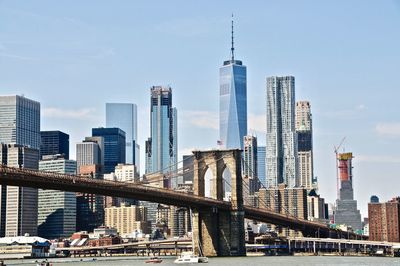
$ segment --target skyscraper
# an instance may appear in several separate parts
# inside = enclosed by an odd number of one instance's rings
[[[68,160],[69,158],[69,135],[63,132],[59,131],[41,131],[40,133],[41,137],[40,154],[41,159],[43,156],[50,155],[54,155],[59,154],[63,155],[64,158]]]
[[[99,171],[103,171],[104,159],[104,137],[86,137],[84,141],[80,143],[77,143],[76,148],[76,156],[78,172],[81,165],[97,165],[102,169]]]
[[[125,137],[126,135],[124,131],[118,128],[92,128],[92,137],[103,137],[104,141],[104,173],[109,173],[114,172],[115,168],[119,163],[125,163],[126,150]]]
[[[267,129],[266,161],[267,169],[266,167],[267,182],[269,187],[274,187],[281,183],[285,184],[290,188],[298,185],[297,175],[298,171],[297,146],[297,137],[295,129],[295,78],[291,76],[280,77],[274,76],[267,78],[267,90],[266,94],[267,98],[267,115],[266,119]]]
[[[35,149],[40,149],[40,103],[21,96],[0,96],[0,142],[7,144],[16,144],[28,146]]]
[[[264,186],[268,185],[266,183],[266,146],[258,146],[257,149],[257,168],[258,178],[262,185]]]
[[[5,221],[5,237],[11,237],[20,236],[26,233],[33,235],[37,235],[38,203],[38,189],[27,187],[6,186],[7,188]],[[38,170],[39,154],[39,150],[25,146],[16,144],[8,144],[10,145],[3,145],[3,153],[6,146],[7,152],[7,166],[12,167]]]
[[[172,107],[172,89],[169,87],[153,86],[151,89],[151,122],[150,126],[151,136],[146,142],[146,173],[159,172],[163,173],[177,170],[177,109]],[[176,188],[176,180],[172,180],[173,183],[169,185]]]
[[[106,128],[119,128],[126,132],[126,163],[136,165],[136,167],[140,167],[140,148],[138,144],[137,133],[137,108],[136,104],[126,103],[106,103]]]
[[[253,195],[257,191],[259,187],[257,167],[258,163],[257,152],[257,139],[255,136],[245,135],[244,138],[244,148],[243,155],[244,159],[243,172],[245,183],[248,187],[249,191],[249,195]]]
[[[6,163],[8,166],[34,169],[38,169],[40,141],[40,103],[21,96],[0,96],[0,142],[9,145],[2,145],[2,163]],[[37,189],[23,187],[5,186],[1,185],[1,218],[0,233],[10,236],[15,236],[27,233],[35,236],[37,232]]]
[[[63,237],[70,237],[76,230],[76,196],[74,192],[70,192],[47,189],[39,189],[38,210],[38,235],[48,239],[53,239]],[[45,155],[39,163],[39,170],[49,172],[71,174],[76,174],[76,161],[66,159],[61,156],[55,155]]]
[[[246,66],[244,66],[240,60],[235,60],[234,55],[233,28],[233,20],[232,23],[232,28],[231,59],[224,62],[219,72],[220,78],[220,87],[219,122],[220,142],[222,147],[227,149],[236,148],[244,149],[243,138],[247,133],[247,81]]]
[[[338,165],[340,184],[339,193],[339,197],[336,202],[336,209],[334,215],[334,220],[336,224],[344,224],[348,226],[351,226],[353,230],[362,230],[361,216],[360,212],[357,208],[357,202],[354,198],[353,186],[352,161],[353,156],[352,153],[342,153],[338,154],[336,159],[339,161]]]
[[[299,176],[299,183],[298,185],[305,188],[309,191],[314,188],[313,179],[313,154],[312,131],[312,124],[311,107],[309,101],[300,101],[296,103],[296,129],[298,140],[298,146]]]

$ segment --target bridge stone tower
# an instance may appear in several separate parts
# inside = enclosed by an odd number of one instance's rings
[[[195,253],[199,254],[199,246],[202,250],[204,256],[246,256],[243,202],[241,167],[241,150],[237,149],[225,150],[193,151],[194,157],[194,194],[200,196],[205,196],[205,174],[209,168],[213,175],[210,181],[210,198],[223,201],[224,195],[223,183],[224,185],[223,174],[224,170],[228,168],[231,174],[231,196],[230,201],[232,209],[228,211],[219,209],[212,206],[206,209],[195,209],[193,212],[193,233]]]

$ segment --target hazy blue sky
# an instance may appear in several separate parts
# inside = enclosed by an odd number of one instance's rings
[[[249,129],[257,135],[261,144],[265,144],[266,77],[273,75],[294,75],[296,79],[296,98],[312,101],[315,156],[315,173],[320,181],[320,192],[332,203],[336,195],[334,147],[346,135],[345,150],[354,152],[354,175],[355,195],[365,217],[369,196],[376,193],[383,201],[400,194],[400,119],[399,114],[400,80],[400,1],[394,1],[182,1],[10,1],[0,0],[0,94],[21,94],[41,102],[43,130],[59,129],[70,134],[73,157],[76,143],[91,134],[91,128],[105,125],[105,102],[132,102],[138,104],[139,120],[139,137],[143,162],[144,141],[149,135],[149,88],[153,85],[170,85],[173,89],[173,103],[178,109],[179,144],[180,156],[194,148],[215,148],[218,135],[218,70],[224,60],[230,57],[230,14],[235,13],[236,56],[247,66]]]

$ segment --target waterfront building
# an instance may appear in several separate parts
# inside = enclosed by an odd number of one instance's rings
[[[124,131],[118,128],[92,128],[92,137],[103,137],[104,141],[104,151],[103,149],[104,157],[104,173],[109,173],[113,172],[117,164],[121,163],[125,163],[126,148],[125,139],[125,135],[126,135]]]
[[[130,103],[106,103],[106,128],[119,128],[125,132],[126,136],[126,164],[134,164],[138,169],[138,173],[140,170],[140,146],[138,145],[137,124],[137,105]]]
[[[266,136],[266,174],[268,187],[275,187],[279,184],[285,184],[290,188],[298,186],[298,168],[297,145],[297,135],[295,129],[295,78],[292,76],[286,76],[280,77],[275,76],[267,78],[267,85],[266,96],[267,100],[266,109],[267,109],[266,116],[267,133]]]
[[[47,155],[54,155],[58,154],[62,155],[65,159],[69,160],[69,135],[63,132],[59,131],[41,131],[40,133],[41,137],[40,152],[40,158]]]
[[[231,59],[223,62],[223,66],[219,70],[220,83],[219,96],[219,132],[220,136],[219,143],[221,148],[230,149],[244,149],[243,138],[247,133],[247,69],[240,60],[236,60],[234,56],[233,21],[232,22]]]
[[[146,174],[158,172],[161,173],[173,172],[177,170],[177,109],[172,107],[172,90],[170,87],[154,86],[151,89],[150,125],[151,137],[146,142]],[[169,187],[173,188],[177,187],[178,182],[177,178],[172,179],[170,184],[165,184]]]
[[[339,188],[339,197],[336,201],[336,208],[334,214],[334,222],[337,224],[343,224],[349,226],[354,230],[362,230],[361,214],[357,207],[357,202],[354,198],[353,185],[353,178],[352,169],[353,171],[352,160],[353,156],[351,152],[347,153],[341,153],[337,155],[339,176],[340,187]]]
[[[147,208],[142,206],[137,206],[133,205],[129,206],[123,204],[119,207],[113,207],[105,208],[105,225],[116,229],[120,235],[127,235],[131,234],[136,231],[140,231],[144,233],[150,233],[150,229],[149,224],[147,221]]]
[[[400,242],[400,197],[394,198],[388,202],[380,203],[376,196],[371,197],[371,201],[368,205],[369,234],[369,240],[375,241]]]
[[[257,168],[258,163],[257,152],[257,137],[248,135],[244,137],[244,144],[243,159],[244,163],[243,167],[244,187],[243,189],[246,191],[247,195],[253,195],[257,190],[258,192],[259,184]]]
[[[74,192],[70,192],[48,189],[39,189],[38,204],[38,235],[45,238],[49,239],[66,238],[71,236],[76,230],[76,196]],[[76,166],[76,161],[63,158],[63,155],[44,155],[39,163],[39,170],[48,172],[68,174],[76,174],[77,164]]]
[[[314,178],[313,169],[313,152],[312,129],[312,122],[311,107],[309,101],[300,101],[296,103],[296,129],[298,141],[298,146],[297,147],[298,153],[299,173],[299,186],[305,188],[309,191],[312,189],[317,187],[317,185],[313,183]]]

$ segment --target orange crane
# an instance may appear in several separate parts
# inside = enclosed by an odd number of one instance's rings
[[[334,146],[334,150],[336,162],[336,171],[337,187],[337,199],[339,199],[339,180],[338,159],[338,151],[343,144],[346,138],[347,137],[343,137],[343,138],[338,146]]]

